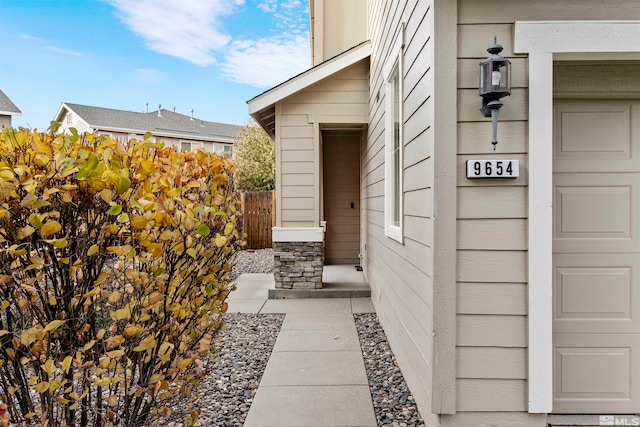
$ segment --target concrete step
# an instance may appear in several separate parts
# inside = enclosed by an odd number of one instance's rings
[[[362,282],[354,283],[352,282],[333,282],[329,283],[323,283],[323,289],[269,289],[268,299],[284,299],[307,298],[360,298],[371,297],[371,292],[367,282]]]
[[[352,265],[325,265],[323,269],[323,285],[322,289],[269,289],[268,299],[274,299],[330,298],[368,298],[371,294],[370,289],[362,270]]]

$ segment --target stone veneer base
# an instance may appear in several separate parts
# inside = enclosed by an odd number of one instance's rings
[[[274,243],[274,267],[275,289],[322,289],[322,276],[324,261],[324,242],[275,242]]]

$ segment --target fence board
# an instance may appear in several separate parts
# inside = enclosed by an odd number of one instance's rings
[[[244,227],[243,231],[246,233],[247,249],[259,249],[272,247],[272,227],[275,226],[275,193],[272,191],[264,192],[245,192],[241,193],[242,210]]]

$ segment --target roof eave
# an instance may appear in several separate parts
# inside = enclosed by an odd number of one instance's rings
[[[325,79],[350,66],[355,64],[371,55],[371,41],[366,41],[322,63],[259,95],[247,101],[249,109],[249,113],[254,119],[258,121],[259,113],[271,107],[280,101],[320,81]]]
[[[201,135],[197,134],[186,134],[175,132],[175,133],[164,131],[142,130],[144,129],[125,128],[102,125],[98,125],[94,126],[90,126],[94,129],[94,132],[114,132],[132,134],[140,134],[144,135],[146,132],[150,132],[155,137],[168,137],[180,139],[211,142],[230,143],[234,143],[235,138],[224,136]]]
[[[9,111],[0,111],[0,115],[11,116],[21,116],[22,114],[21,112]]]

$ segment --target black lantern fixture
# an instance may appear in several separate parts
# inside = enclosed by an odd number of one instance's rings
[[[494,36],[494,43],[486,50],[491,54],[488,58],[480,63],[480,81],[479,85],[480,103],[480,110],[485,117],[492,117],[492,139],[493,149],[496,150],[497,140],[497,131],[498,113],[503,104],[500,99],[511,94],[511,62],[499,54],[504,48],[498,44]]]

